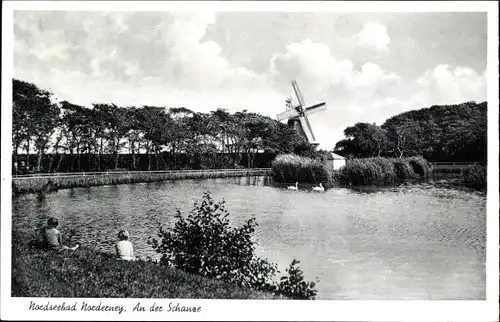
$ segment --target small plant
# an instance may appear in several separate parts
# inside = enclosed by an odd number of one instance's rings
[[[282,276],[277,288],[276,293],[287,297],[292,299],[296,299],[303,300],[312,299],[316,296],[317,292],[314,288],[317,282],[311,281],[304,281],[303,271],[297,266],[300,262],[294,258],[288,269],[285,269],[289,276]]]

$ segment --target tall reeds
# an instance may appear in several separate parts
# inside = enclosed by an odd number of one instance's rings
[[[409,179],[426,179],[430,177],[432,169],[429,163],[423,157],[397,158],[393,158],[373,157],[375,158],[349,159],[346,163],[346,165],[333,174],[333,180],[339,184],[344,185],[351,185],[355,186],[362,185],[389,185]]]
[[[272,175],[275,181],[280,182],[302,182],[313,183],[328,182],[328,173],[323,163],[317,160],[292,154],[284,154],[282,155],[278,155],[272,163]]]

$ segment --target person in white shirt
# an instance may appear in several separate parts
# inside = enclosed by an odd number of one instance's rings
[[[129,236],[129,232],[125,230],[121,230],[118,234],[119,241],[116,244],[116,252],[119,259],[126,260],[135,260],[134,254],[133,247],[132,243],[128,240]]]

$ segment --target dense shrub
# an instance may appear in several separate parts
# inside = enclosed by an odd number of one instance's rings
[[[402,158],[390,158],[374,157],[376,158],[350,159],[346,162],[346,165],[333,174],[333,180],[342,185],[389,185],[399,181],[411,179],[429,178],[431,171],[429,163],[424,159],[420,157]]]
[[[396,177],[398,180],[405,180],[410,179],[415,177],[415,173],[412,166],[405,160],[407,159],[397,158],[398,159],[393,159],[394,168]]]
[[[288,271],[290,275],[287,283],[277,284],[274,280],[277,269],[277,265],[255,255],[256,243],[251,239],[257,225],[255,218],[251,218],[240,227],[230,227],[228,218],[229,214],[225,208],[224,201],[217,203],[211,198],[209,194],[205,192],[201,204],[197,202],[186,218],[178,211],[175,216],[177,221],[172,229],[159,228],[159,240],[151,238],[147,241],[162,256],[160,260],[161,265],[174,267],[187,272],[205,276],[241,286],[263,291],[269,291],[281,295],[297,298],[313,298],[315,294],[313,288],[315,284],[303,281],[302,272],[294,266],[299,262],[293,262]]]
[[[287,270],[288,276],[282,276],[276,291],[277,294],[286,296],[292,299],[308,299],[316,297],[317,292],[314,288],[316,283],[312,281],[305,281],[302,270],[298,267],[299,261],[294,259]]]
[[[372,159],[372,161],[375,165],[378,177],[378,180],[384,184],[388,185],[389,184],[393,184],[396,180],[396,174],[393,159],[389,159],[380,157],[376,157]]]
[[[415,156],[410,158],[407,160],[415,173],[416,174],[422,178],[426,178],[430,177],[432,169],[430,165],[423,157],[419,156]]]
[[[479,190],[485,190],[487,186],[487,170],[485,165],[476,164],[466,170],[462,171],[462,180],[465,185],[472,188]]]
[[[306,182],[311,183],[328,182],[328,173],[324,165],[321,161],[305,157],[292,154],[285,154],[281,155],[278,155],[272,163],[272,177],[278,182]]]

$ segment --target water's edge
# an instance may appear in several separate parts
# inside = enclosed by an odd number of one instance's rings
[[[151,172],[150,171],[138,172],[117,172],[119,173],[107,172],[78,175],[67,175],[47,176],[49,175],[26,177],[15,177],[12,181],[12,189],[13,195],[17,195],[29,193],[44,193],[56,191],[64,189],[81,188],[96,186],[114,185],[140,183],[157,182],[175,180],[200,179],[205,179],[256,176],[268,176],[272,169],[262,168],[260,169],[229,169],[207,170]]]

